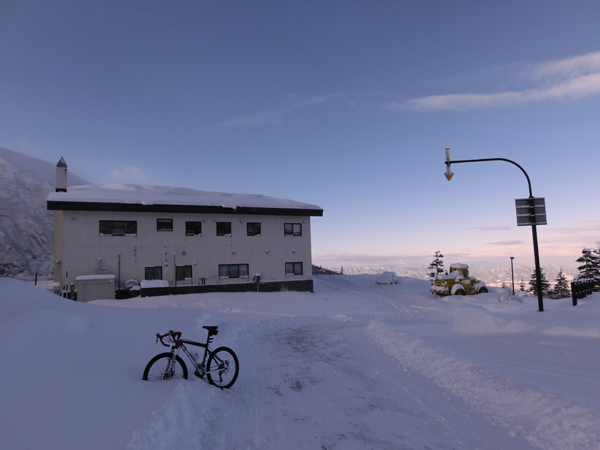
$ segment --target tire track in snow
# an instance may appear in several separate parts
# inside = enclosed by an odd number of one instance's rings
[[[384,449],[395,450],[425,448],[440,450],[471,448],[494,450],[513,447],[497,447],[499,430],[484,423],[460,402],[439,401],[444,392],[429,382],[405,372],[395,360],[370,344],[362,331],[369,321],[337,320],[323,317],[301,318],[295,323],[288,317],[275,324],[272,320],[254,324],[254,335],[243,333],[246,339],[240,350],[240,367],[244,374],[230,391],[217,392],[207,415],[209,422],[202,440],[203,448],[220,449],[255,449],[265,450],[287,448],[331,450],[336,449]],[[512,441],[502,429],[501,442]]]
[[[126,448],[133,450],[166,450],[176,448],[182,448],[201,449],[200,436],[204,433],[205,421],[198,417],[197,412],[202,410],[202,405],[206,408],[210,394],[207,390],[203,392],[198,389],[198,383],[182,380],[174,383],[178,383],[173,387],[170,398],[152,413],[152,417],[145,429],[133,432],[131,439]],[[156,386],[159,384],[168,386],[172,382],[156,382],[142,381]]]
[[[600,415],[598,411],[552,394],[536,391],[511,378],[490,372],[474,364],[460,360],[428,346],[419,339],[401,332],[389,325],[374,321],[364,330],[369,339],[386,353],[399,361],[407,370],[415,372],[431,380],[438,386],[465,400],[470,405],[493,421],[509,428],[511,436],[524,435],[526,440],[534,446],[548,450],[597,450],[600,446]]]

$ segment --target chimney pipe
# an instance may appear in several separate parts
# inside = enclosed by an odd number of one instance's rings
[[[56,173],[56,192],[67,192],[67,164],[62,156],[60,160],[57,164]]]

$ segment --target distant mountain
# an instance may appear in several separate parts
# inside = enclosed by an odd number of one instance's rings
[[[421,267],[417,266],[412,266],[404,265],[357,266],[344,266],[344,274],[350,275],[361,274],[378,274],[387,271],[394,271],[396,275],[400,276],[424,279],[429,279],[425,264]],[[503,282],[510,286],[512,281],[510,266],[507,263],[507,267],[483,267],[475,265],[470,265],[470,271],[472,275],[492,286],[501,286]],[[554,264],[550,264],[546,265],[542,264],[542,268],[547,280],[554,286],[556,276],[562,266],[563,272],[569,280],[575,277],[579,274],[575,269]],[[516,266],[514,270],[515,289],[518,289],[521,278],[525,283],[527,289],[529,286],[529,281],[534,269],[534,266]]]
[[[29,276],[36,274],[50,274],[53,268],[52,255],[53,251],[54,213],[46,210],[46,202],[49,193],[54,190],[56,164],[20,154],[4,148],[0,148],[0,276],[8,277]],[[89,183],[69,172],[69,185],[80,185]]]

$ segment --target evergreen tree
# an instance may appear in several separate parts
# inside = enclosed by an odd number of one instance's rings
[[[434,260],[431,263],[427,269],[428,270],[428,274],[430,278],[434,278],[437,274],[442,273],[444,272],[442,259],[445,255],[442,255],[440,251],[436,251],[434,256],[435,256]]]
[[[567,298],[571,296],[570,286],[563,273],[561,268],[555,279],[555,285],[553,291],[553,298]]]
[[[598,242],[597,241],[598,248],[594,249],[594,253],[596,257],[597,264],[596,266],[597,270],[597,274],[595,280],[595,285],[594,290],[596,291],[600,291],[600,243]]]
[[[593,250],[585,247],[582,251],[582,256],[575,261],[581,265],[577,267],[579,271],[579,279],[589,279],[594,280],[594,290],[596,291],[600,290],[600,249]]]
[[[521,279],[520,284],[519,292],[520,291],[525,292],[526,290],[526,288],[525,283],[523,279]]]
[[[547,296],[551,292],[550,283],[546,280],[543,268],[540,268],[541,283],[542,291],[542,296]],[[536,277],[537,273],[535,268],[531,276],[529,284],[530,287],[529,290],[532,294],[536,296],[538,295],[537,290],[537,281]]]

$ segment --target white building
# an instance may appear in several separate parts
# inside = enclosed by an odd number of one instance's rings
[[[57,190],[48,196],[47,209],[55,211],[54,270],[55,281],[64,287],[75,282],[76,277],[99,274],[113,274],[117,288],[124,288],[126,280],[167,280],[172,292],[190,292],[287,289],[312,291],[311,226],[310,217],[323,215],[323,210],[318,206],[258,195],[215,193],[188,189],[122,184],[67,187],[67,167],[62,157],[57,166]]]

